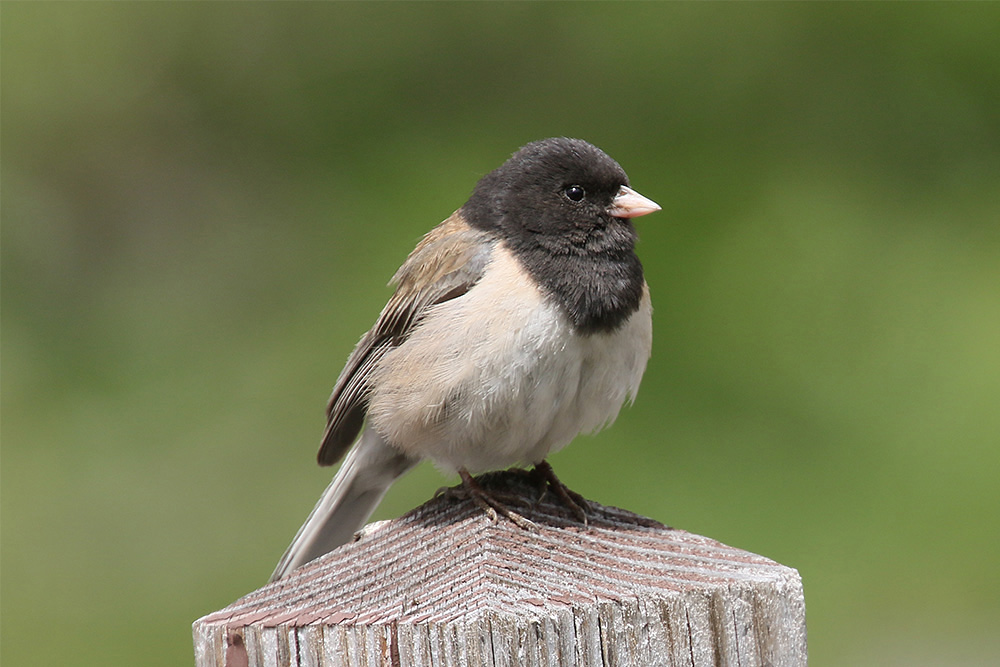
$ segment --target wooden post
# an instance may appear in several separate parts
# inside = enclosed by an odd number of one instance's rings
[[[302,666],[598,666],[805,666],[807,661],[804,595],[798,572],[772,561],[622,510],[593,503],[586,528],[550,493],[534,506],[513,501],[508,505],[539,526],[527,531],[502,518],[494,524],[470,502],[436,498],[398,519],[367,526],[359,539],[193,623],[197,667]],[[491,492],[533,499],[539,493],[519,474],[506,472],[478,478]]]

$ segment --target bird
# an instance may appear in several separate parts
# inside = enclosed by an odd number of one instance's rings
[[[546,459],[581,433],[596,432],[614,421],[624,403],[633,401],[652,349],[651,297],[635,247],[638,238],[633,219],[662,209],[659,205],[631,188],[625,170],[602,150],[582,139],[559,137],[529,142],[477,182],[467,202],[424,236],[389,282],[396,288],[371,329],[358,342],[336,382],[327,406],[327,423],[317,458],[321,466],[331,466],[347,453],[344,462],[275,568],[270,581],[282,579],[300,566],[352,540],[376,508],[393,481],[427,458],[445,472],[458,472],[472,499],[496,519],[495,509],[517,518],[477,486],[472,474],[531,463],[565,498],[567,494]]]

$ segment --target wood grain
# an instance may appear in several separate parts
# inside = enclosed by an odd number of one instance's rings
[[[436,498],[400,518],[367,526],[360,539],[304,566],[285,579],[267,585],[193,624],[196,659],[198,667],[434,665],[453,666],[550,665],[571,666],[680,665],[799,666],[807,663],[804,596],[798,572],[768,559],[621,510],[592,503],[588,526],[581,525],[551,493],[535,504],[539,491],[515,471],[479,477],[491,492],[515,496],[507,505],[538,525],[537,530],[524,530],[503,519],[493,524],[470,502]]]

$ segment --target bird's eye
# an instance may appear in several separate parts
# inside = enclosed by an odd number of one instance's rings
[[[586,194],[584,188],[578,185],[569,185],[564,190],[564,195],[572,201],[577,202],[582,200]]]

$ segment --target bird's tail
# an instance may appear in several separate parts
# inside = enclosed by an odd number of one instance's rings
[[[294,569],[352,540],[353,536],[365,523],[395,480],[418,463],[389,445],[372,428],[367,428],[347,456],[338,472],[285,552],[270,578],[272,582],[287,576]]]

